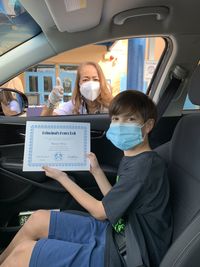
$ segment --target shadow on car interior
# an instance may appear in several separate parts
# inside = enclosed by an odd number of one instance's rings
[[[172,244],[161,263],[159,267],[169,267],[173,266],[188,267],[190,266],[195,267],[199,266],[200,260],[200,202],[200,137],[200,113],[185,115],[181,118],[177,125],[173,135],[171,141],[154,149],[167,161],[168,167],[168,172],[171,188],[171,200],[173,209],[174,223],[174,228]],[[200,105],[200,92],[199,88],[200,82],[200,66],[198,66],[192,77],[189,87],[189,97],[193,104]]]

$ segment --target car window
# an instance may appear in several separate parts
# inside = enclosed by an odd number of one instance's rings
[[[1,35],[0,50],[0,56],[1,56],[8,51],[29,39],[36,35],[40,33],[41,31],[40,27],[38,25],[23,7],[18,0],[0,0],[0,31]]]
[[[190,100],[188,96],[189,95],[187,95],[184,105],[183,110],[185,111],[189,110],[187,111],[192,110],[199,110],[200,108],[200,106],[196,105],[193,104]]]
[[[86,46],[68,51],[48,59],[28,69],[18,77],[18,84],[15,84],[15,89],[20,88],[27,95],[29,102],[29,107],[27,111],[27,116],[40,116],[44,106],[48,102],[48,97],[52,89],[56,84],[56,77],[60,77],[64,91],[62,102],[65,103],[71,99],[75,84],[77,69],[80,63],[87,61],[95,62],[99,64],[111,89],[112,96],[114,96],[121,91],[129,89],[134,89],[146,92],[155,70],[165,48],[165,42],[163,38],[159,37],[153,38],[138,38],[126,39]],[[12,87],[14,85],[11,84],[8,86]]]

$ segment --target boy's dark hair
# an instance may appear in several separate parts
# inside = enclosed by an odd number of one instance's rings
[[[157,115],[157,110],[155,105],[151,98],[145,94],[139,91],[133,90],[127,90],[120,93],[113,98],[109,107],[109,114],[110,116],[123,114],[128,116],[134,114],[134,113],[142,118],[145,123],[148,119],[154,119],[156,123]]]

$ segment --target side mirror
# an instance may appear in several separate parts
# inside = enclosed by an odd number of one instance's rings
[[[0,88],[0,115],[7,116],[17,116],[23,114],[26,110],[27,107],[28,109],[28,100],[25,94],[17,90],[9,88]]]

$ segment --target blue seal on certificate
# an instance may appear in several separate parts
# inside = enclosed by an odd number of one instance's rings
[[[57,161],[61,161],[63,158],[63,154],[60,152],[58,152],[54,154],[54,159]]]

